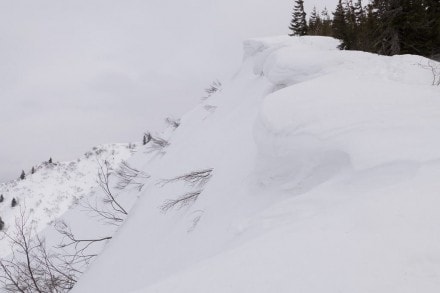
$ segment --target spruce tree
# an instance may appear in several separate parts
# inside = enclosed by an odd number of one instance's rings
[[[326,36],[332,36],[332,21],[329,15],[327,8],[325,7],[323,11],[321,13],[321,18],[322,24],[321,29],[319,33],[319,35]]]
[[[307,34],[307,27],[306,14],[304,10],[304,1],[302,0],[296,0],[295,3],[294,9],[292,15],[292,19],[289,28],[292,32],[291,32],[290,36],[303,36]]]
[[[342,50],[348,49],[347,30],[348,30],[347,25],[347,23],[345,15],[345,10],[342,3],[342,0],[339,0],[338,4],[336,8],[335,12],[333,12],[333,22],[332,24],[333,36],[338,39],[341,40],[341,44],[337,47],[340,49],[344,49]]]
[[[11,202],[11,207],[15,207],[17,205],[17,201],[14,197]]]
[[[35,169],[36,168],[32,167],[31,172],[31,174],[34,174],[35,173]]]
[[[356,21],[357,24],[359,25],[365,22],[365,13],[364,8],[362,4],[362,0],[358,0],[354,5],[354,13]]]
[[[4,201],[4,197],[2,193],[0,196],[0,203]]]
[[[54,163],[53,162],[52,158],[50,156],[50,160],[49,158],[48,162],[50,164]]]
[[[316,7],[313,7],[312,11],[310,15],[308,27],[308,34],[311,35],[320,35],[320,34],[322,27],[322,21],[318,13],[317,12]]]
[[[23,169],[22,172],[19,178],[22,180],[24,180],[26,177],[26,175]]]
[[[5,224],[1,217],[0,218],[0,230],[3,230]]]

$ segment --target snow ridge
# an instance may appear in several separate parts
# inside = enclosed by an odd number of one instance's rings
[[[361,52],[338,51],[336,39],[317,37],[278,37],[246,41],[243,66],[233,79],[222,83],[222,88],[181,119],[177,128],[169,129],[157,141],[165,143],[148,144],[127,162],[150,177],[141,191],[126,189],[122,197],[139,197],[127,219],[73,291],[83,293],[156,292],[299,292],[314,293],[329,292],[358,293],[384,292],[437,292],[440,285],[439,213],[440,140],[437,135],[440,128],[440,88],[431,86],[431,72],[422,67],[426,59],[416,56],[385,57]]]

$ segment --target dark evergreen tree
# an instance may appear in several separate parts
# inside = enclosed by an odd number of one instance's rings
[[[345,15],[345,10],[342,3],[342,0],[339,0],[338,4],[336,8],[335,12],[333,12],[333,19],[332,26],[333,36],[336,38],[341,40],[341,43],[338,47],[343,50],[348,49],[349,42],[348,41],[348,36],[347,31],[348,31],[346,18]]]
[[[0,203],[4,201],[4,197],[2,193],[0,196]]]
[[[3,230],[5,224],[1,217],[0,218],[0,230]]]
[[[22,180],[24,180],[26,177],[26,175],[23,169],[22,172],[19,178]]]
[[[365,22],[365,12],[364,8],[362,4],[362,0],[357,0],[357,1],[354,5],[353,10],[354,8],[354,16],[355,14],[356,23],[359,25]]]
[[[323,11],[321,13],[321,18],[322,24],[321,28],[320,33],[319,35],[326,36],[331,36],[333,35],[332,28],[332,21],[328,12],[327,8],[325,7]]]
[[[349,50],[356,49],[358,41],[358,25],[356,21],[355,9],[352,0],[347,0],[345,3],[344,9],[345,21],[346,25],[345,30],[345,39],[342,40],[345,42],[345,49]]]
[[[48,162],[50,164],[54,163],[53,162],[52,158],[50,156],[50,160],[49,158]]]
[[[311,35],[320,35],[320,34],[322,27],[322,21],[318,13],[317,12],[316,7],[313,7],[312,11],[309,18],[308,30],[308,34]]]
[[[296,1],[291,27],[292,35],[304,35],[307,30],[310,35],[332,36],[341,40],[340,49],[351,50],[361,50],[385,55],[406,54],[416,54],[440,60],[440,0],[370,0],[365,7],[362,0],[339,0],[331,20],[326,8],[319,17],[315,7],[311,13],[307,27],[302,20],[305,15],[302,1]]]
[[[307,34],[307,27],[306,14],[304,10],[304,1],[302,0],[296,0],[295,3],[294,10],[292,14],[292,19],[289,28],[292,32],[291,32],[290,36],[303,36]]]
[[[14,197],[11,202],[11,207],[15,207],[17,205],[17,201]]]
[[[35,173],[35,169],[36,168],[32,167],[31,172],[31,174],[34,174]]]

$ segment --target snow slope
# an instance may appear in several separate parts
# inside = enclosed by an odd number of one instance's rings
[[[384,57],[360,52],[337,51],[335,39],[317,37],[253,39],[245,42],[245,56],[242,68],[224,87],[182,118],[180,126],[166,137],[171,145],[159,151],[138,152],[129,162],[151,176],[129,217],[72,292],[95,292],[305,292],[309,293],[328,292],[438,292],[440,284],[439,212],[440,140],[437,134],[440,128],[440,88],[431,86],[431,72],[423,68],[428,60],[417,56]],[[206,181],[186,182],[178,179],[181,175],[213,168]],[[188,196],[192,192],[201,192],[195,200],[166,209],[169,200]]]
[[[15,180],[0,184],[0,194],[4,195],[4,200],[0,205],[0,215],[5,223],[9,233],[13,233],[15,218],[19,216],[21,210],[26,211],[34,222],[36,231],[39,232],[46,228],[48,224],[64,215],[69,209],[73,207],[82,199],[86,197],[92,197],[101,190],[98,184],[98,176],[99,164],[103,165],[106,160],[111,168],[116,168],[123,161],[131,157],[138,147],[132,144],[108,144],[98,146],[84,154],[84,156],[74,161],[66,162],[57,162],[51,163],[45,162],[35,167],[35,173],[31,175],[29,170],[25,180]],[[4,239],[0,239],[0,255],[5,255],[10,253],[8,241]],[[15,207],[11,207],[12,198],[16,199],[19,204]]]

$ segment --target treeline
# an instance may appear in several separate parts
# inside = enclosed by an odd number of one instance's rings
[[[312,35],[331,36],[341,40],[340,49],[347,50],[360,50],[384,55],[407,54],[416,54],[440,60],[440,0],[370,0],[365,6],[362,0],[339,0],[335,9],[331,14],[325,9],[319,13],[314,7],[308,19],[304,13],[304,0],[296,0],[293,13],[293,17],[290,25],[291,35]]]

